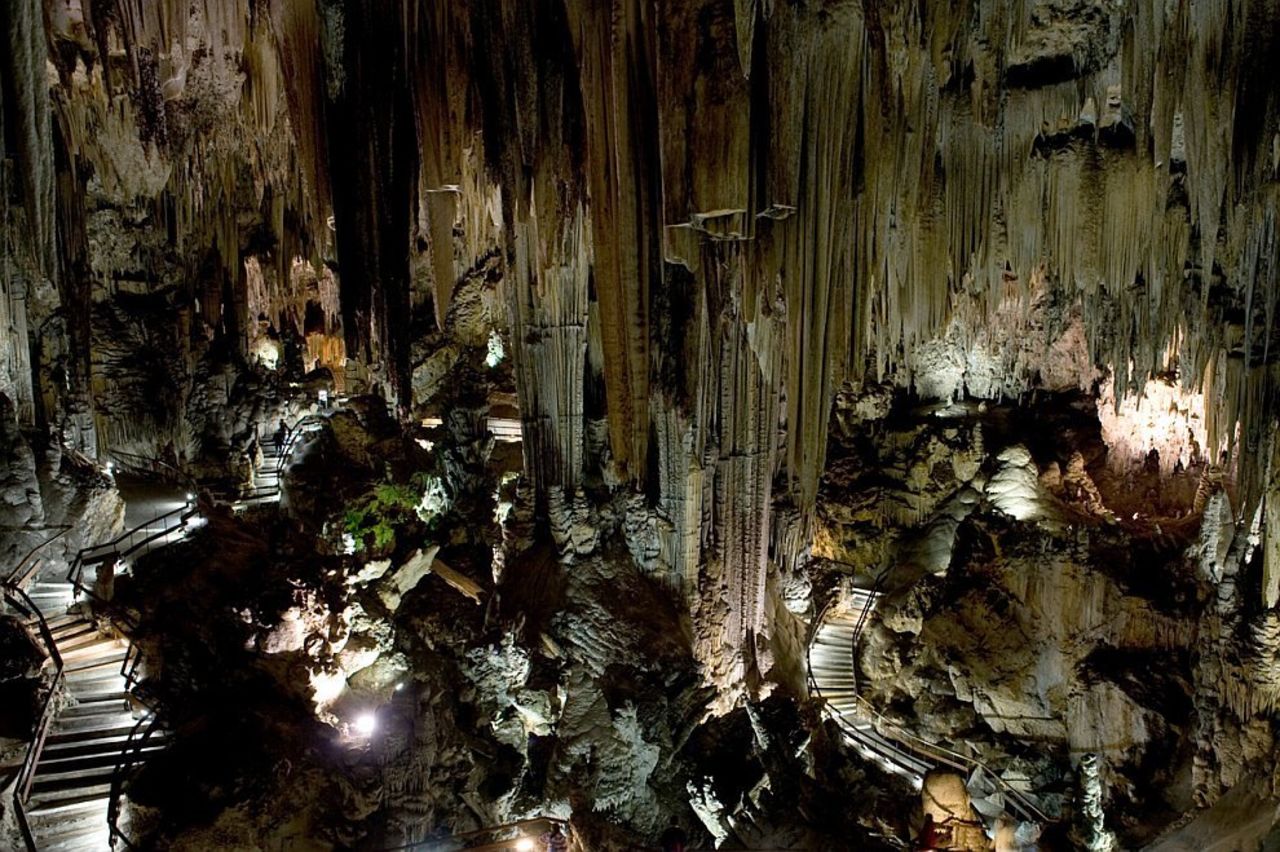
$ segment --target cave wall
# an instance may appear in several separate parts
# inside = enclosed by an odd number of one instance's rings
[[[1086,0],[977,0],[956,4],[644,0],[443,3],[369,8],[352,0],[49,3],[12,5],[4,76],[6,152],[23,178],[12,186],[28,215],[5,229],[36,246],[25,266],[57,278],[65,368],[34,369],[33,390],[66,375],[63,412],[90,434],[114,391],[93,364],[89,294],[133,274],[173,308],[153,321],[162,334],[177,322],[186,373],[207,344],[244,359],[256,338],[248,260],[277,269],[271,287],[286,288],[295,258],[337,269],[342,337],[407,414],[412,407],[413,311],[446,317],[455,280],[496,244],[530,475],[544,515],[554,491],[623,484],[645,493],[662,520],[662,562],[689,597],[713,681],[732,684],[769,669],[768,576],[801,556],[823,465],[832,401],[839,390],[873,378],[935,394],[1012,396],[1058,380],[1065,360],[1081,385],[1105,374],[1118,401],[1137,395],[1148,376],[1169,372],[1204,397],[1205,451],[1239,478],[1242,512],[1252,518],[1268,476],[1276,314],[1277,94],[1264,81],[1280,25],[1275,0],[1117,6]],[[110,262],[92,250],[94,216],[114,208],[152,235]],[[985,344],[1001,358],[954,357],[954,380],[937,382],[939,340],[954,355]],[[1022,334],[1029,306],[1048,301],[1039,337]],[[151,426],[130,414],[100,442]],[[299,303],[259,294],[253,304],[279,304],[281,325]]]

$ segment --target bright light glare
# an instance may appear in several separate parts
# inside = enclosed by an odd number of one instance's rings
[[[354,720],[354,730],[361,736],[368,737],[373,733],[377,726],[377,722],[375,714],[371,712],[361,714]]]
[[[346,686],[346,676],[340,672],[331,673],[323,672],[317,672],[310,675],[310,683],[313,690],[313,699],[318,712],[323,711],[342,694]]]
[[[185,496],[186,502],[191,503],[194,499],[194,494],[188,491]]]
[[[529,837],[522,837],[515,843],[515,849],[521,852],[530,852],[536,847],[533,839]]]

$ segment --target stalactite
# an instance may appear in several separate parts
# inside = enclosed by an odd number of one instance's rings
[[[609,428],[613,455],[623,471],[637,477],[645,472],[649,435],[649,294],[655,276],[661,274],[656,159],[653,136],[644,130],[657,122],[657,107],[652,76],[652,13],[635,0],[618,0],[583,9],[571,6],[576,19],[571,22],[582,76],[591,212],[595,291],[599,304]]]
[[[849,340],[852,324],[854,282],[852,272],[855,249],[852,154],[858,125],[824,121],[824,110],[832,104],[854,104],[862,44],[856,28],[846,21],[829,23],[813,46],[805,76],[798,173],[801,177],[794,200],[796,213],[776,226],[783,244],[781,270],[785,315],[777,317],[786,329],[787,469],[795,480],[798,505],[812,506],[825,456],[830,409],[836,388],[848,373]],[[774,305],[765,309],[781,315]]]
[[[1205,400],[1201,454],[1231,469],[1246,516],[1266,487],[1267,434],[1276,422],[1274,348],[1280,269],[1275,88],[1263,85],[1275,45],[1276,0],[1108,5],[1076,39],[1031,0],[915,4],[774,2],[770,0],[496,0],[362,4],[351,0],[118,1],[113,14],[90,14],[94,44],[119,44],[129,57],[131,84],[113,92],[108,57],[60,63],[54,105],[71,163],[91,168],[105,196],[146,200],[171,234],[167,248],[216,284],[192,295],[223,328],[242,328],[259,313],[300,326],[295,258],[319,266],[332,240],[339,250],[341,323],[324,296],[325,328],[311,357],[336,361],[339,329],[352,356],[379,364],[407,407],[411,245],[429,252],[436,323],[444,326],[459,271],[491,250],[499,259],[530,476],[539,495],[595,481],[600,457],[663,518],[661,550],[698,614],[704,661],[726,654],[718,679],[746,678],[768,632],[764,579],[771,562],[793,565],[804,538],[773,529],[773,501],[795,508],[798,530],[814,503],[836,387],[873,377],[923,389],[940,342],[986,353],[993,376],[963,376],[950,392],[1015,397],[1034,385],[1056,338],[1028,316],[1051,306],[1063,338],[1088,344],[1061,383],[1086,388],[1106,368],[1115,405],[1141,400],[1149,376],[1175,371],[1188,398]],[[20,140],[30,223],[44,252],[54,243],[52,136],[43,138],[44,42],[35,0],[14,0],[1,14],[12,21],[3,92],[7,136]],[[606,417],[610,454],[586,437]],[[920,504],[886,509],[910,519]]]
[[[5,34],[4,50],[0,50],[0,98],[5,110],[6,136],[14,140],[21,167],[17,172],[22,189],[23,203],[35,261],[45,275],[52,277],[56,274],[56,245],[54,195],[55,189],[53,134],[48,95],[46,67],[46,38],[43,14],[39,0],[12,0],[0,7],[0,26]]]
[[[297,155],[314,204],[312,221],[324,223],[332,203],[327,144],[320,29],[320,18],[315,2],[287,2],[283,0],[272,0],[270,7],[272,28],[277,44],[276,49],[292,126],[295,134]],[[321,231],[327,239],[327,228]]]
[[[409,58],[413,65],[416,125],[422,160],[418,204],[419,223],[429,237],[434,287],[434,305],[437,324],[442,329],[458,276],[453,233],[459,205],[469,201],[463,194],[467,143],[472,139],[467,114],[472,94],[467,64],[467,48],[470,41],[470,20],[464,8],[453,4],[423,3],[407,7],[406,14],[411,14],[411,44]]]
[[[351,2],[344,7],[343,89],[328,111],[330,164],[342,288],[343,326],[350,352],[383,364],[390,386],[403,407],[411,404],[408,327],[410,278],[407,248],[413,195],[419,166],[412,102],[402,82],[406,62],[395,4],[387,3],[379,12]]]

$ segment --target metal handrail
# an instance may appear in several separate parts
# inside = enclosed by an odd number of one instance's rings
[[[858,679],[858,668],[856,654],[857,639],[861,634],[869,620],[872,611],[878,598],[882,586],[889,572],[883,569],[877,576],[870,590],[867,590],[867,597],[854,629],[853,656],[851,670],[856,695]]]
[[[64,680],[64,663],[46,619],[42,611],[20,586],[14,585],[7,580],[3,582],[4,600],[20,612],[29,617],[35,616],[39,633],[54,664],[54,677],[42,701],[40,713],[34,730],[33,737],[15,781],[13,797],[14,809],[25,844],[30,852],[36,852],[35,839],[28,820],[26,812],[35,773],[47,739],[55,705],[53,700]]]
[[[37,553],[46,546],[64,535],[71,529],[73,525],[66,524],[57,526],[58,532],[32,547],[17,564],[3,582],[17,586],[25,586],[26,582],[34,573],[39,561],[32,561]]]
[[[107,452],[112,460],[120,465],[121,469],[137,473],[153,475],[163,480],[178,484],[194,491],[198,483],[192,475],[171,463],[159,458],[112,449]]]
[[[130,773],[138,762],[147,742],[159,727],[160,715],[149,707],[149,712],[134,725],[127,737],[116,765],[113,770],[108,800],[108,812],[107,816],[109,835],[113,840],[117,839],[130,849],[140,848],[119,827],[120,806],[126,775]]]
[[[276,496],[282,492],[282,480],[285,469],[297,446],[309,431],[308,427],[324,422],[329,415],[313,414],[304,415],[292,426],[287,429],[285,436],[279,447],[273,471],[276,480],[275,484],[258,486],[240,490],[237,497],[233,502],[242,504]]]
[[[277,476],[282,475],[293,452],[297,445],[307,432],[307,427],[325,422],[327,415],[309,414],[301,418],[288,430],[285,440],[282,445],[277,460],[275,472]]]
[[[105,543],[80,549],[66,577],[76,594],[83,593],[97,603],[108,606],[108,615],[132,628],[137,628],[137,621],[125,612],[113,607],[99,597],[91,586],[83,584],[84,565],[101,563],[111,559],[122,560],[151,543],[183,528],[200,510],[193,499],[181,506],[149,519]],[[121,666],[121,674],[127,690],[149,710],[148,716],[134,726],[122,747],[121,758],[113,772],[108,801],[108,827],[111,837],[118,838],[130,848],[137,848],[117,826],[125,773],[131,770],[139,754],[160,720],[159,708],[142,696],[138,688],[141,682],[138,672],[142,661],[142,650],[129,637],[125,656]],[[142,723],[150,719],[152,723],[139,741],[137,735]]]
[[[18,776],[14,794],[15,812],[29,852],[36,852],[34,836],[26,816],[25,807],[54,714],[53,698],[64,679],[64,665],[43,613],[19,586],[35,571],[34,567],[27,569],[19,578],[19,573],[35,552],[66,532],[68,526],[31,550],[3,583],[6,600],[20,611],[37,616],[41,635],[56,666],[54,682],[43,701],[36,732]],[[113,559],[123,560],[155,541],[183,528],[199,511],[195,501],[190,498],[184,505],[151,518],[106,542],[79,549],[68,571],[67,580],[76,595],[82,594],[100,604],[107,604],[83,578],[85,567]],[[160,708],[140,694],[141,679],[138,674],[143,657],[140,647],[130,639],[120,671],[127,690],[149,710],[148,714],[133,727],[122,748],[121,757],[113,771],[108,803],[108,825],[110,836],[120,840],[131,849],[138,848],[119,827],[120,804],[126,775],[132,771],[148,741],[160,724]],[[277,474],[282,472],[289,456],[310,424],[324,419],[316,414],[301,419],[290,432],[276,465]],[[194,487],[194,478],[160,460],[116,451],[113,456],[122,456],[126,467],[141,460],[172,471],[184,483]],[[125,612],[110,607],[109,616],[135,628],[137,622]],[[143,723],[149,723],[141,735]]]
[[[83,583],[84,566],[105,562],[113,558],[119,560],[124,559],[156,540],[167,536],[176,530],[185,528],[187,522],[200,511],[194,501],[188,501],[184,505],[157,516],[123,533],[114,540],[79,550],[68,571],[67,580],[77,595],[82,593],[100,603],[104,603],[90,587]],[[157,523],[162,525],[158,531],[150,531]]]
[[[0,585],[5,601],[24,615],[36,618],[36,626],[50,658],[54,661],[54,677],[42,701],[33,736],[16,779],[13,797],[15,814],[25,843],[31,852],[35,850],[34,836],[27,819],[26,808],[35,772],[46,741],[54,707],[53,698],[58,692],[64,679],[64,664],[44,614],[25,591],[25,585],[42,563],[34,558],[36,553],[71,529],[71,525],[61,525],[58,532],[32,547]]]
[[[1051,821],[1027,796],[1013,787],[981,761],[936,743],[932,743],[909,731],[886,717],[859,693],[856,686],[857,648],[863,631],[877,597],[872,593],[864,605],[850,642],[850,662],[855,684],[853,700],[877,721],[876,729],[894,749],[899,746],[907,750],[900,753],[909,759],[913,755],[929,762],[943,764],[962,771],[981,770],[1006,796],[1006,802],[1025,819],[1046,823]],[[806,648],[806,667],[811,691],[821,700],[826,701],[812,671],[811,651],[813,639],[835,602],[828,601],[813,622],[815,626]],[[838,725],[856,738],[860,733],[838,711],[830,714]],[[873,586],[873,592],[882,584],[883,573]]]

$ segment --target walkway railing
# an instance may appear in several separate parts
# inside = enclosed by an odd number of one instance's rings
[[[28,852],[36,852],[35,840],[26,813],[35,772],[42,754],[55,708],[54,700],[64,680],[64,663],[43,612],[26,593],[25,586],[41,565],[35,555],[49,544],[63,536],[72,527],[65,525],[56,533],[31,548],[0,585],[4,602],[27,618],[35,618],[37,631],[49,657],[54,662],[54,676],[42,700],[32,738],[15,781],[13,797],[14,812]]]
[[[84,571],[86,566],[97,565],[112,561],[121,562],[152,543],[186,527],[190,519],[199,513],[193,496],[182,505],[146,521],[127,531],[109,542],[80,549],[68,570],[67,579],[77,597],[82,594],[101,604],[108,604],[97,593],[92,585],[84,583]],[[129,617],[121,613],[113,613],[131,626],[135,626]]]
[[[119,826],[121,807],[125,784],[130,779],[150,739],[160,728],[161,715],[144,702],[144,706],[148,706],[148,711],[131,729],[122,748],[119,760],[113,770],[108,798],[108,810],[107,817],[109,834],[113,842],[117,840],[130,849],[139,848]]]
[[[193,494],[183,505],[145,521],[108,542],[81,549],[77,554],[68,572],[67,579],[77,596],[83,594],[106,609],[110,617],[131,629],[137,628],[137,621],[126,612],[103,599],[92,584],[84,581],[85,567],[110,562],[121,562],[155,542],[184,529],[199,511]],[[150,699],[140,689],[139,668],[143,654],[127,632],[123,631],[127,642],[126,654],[121,666],[121,674],[128,692],[149,711],[133,728],[122,746],[119,760],[113,772],[108,801],[108,829],[111,837],[118,839],[130,848],[136,848],[130,839],[117,827],[124,783],[160,722],[160,715]]]
[[[239,502],[247,503],[268,499],[281,493],[281,483],[284,472],[295,450],[305,436],[314,430],[310,427],[322,424],[335,409],[331,409],[327,414],[308,414],[299,419],[287,432],[279,447],[273,471],[275,483],[270,485],[258,486],[240,491]]]
[[[65,524],[54,527],[48,527],[44,529],[57,529],[56,533],[33,546],[18,563],[3,582],[4,584],[24,588],[39,566],[39,560],[35,557],[42,549],[63,536],[71,529],[73,525]]]
[[[965,773],[980,770],[1004,795],[1007,806],[1023,820],[1045,824],[1051,821],[1027,795],[1014,788],[983,762],[945,746],[924,739],[889,719],[861,695],[857,688],[858,648],[862,633],[869,622],[875,606],[884,575],[877,580],[859,613],[850,644],[850,671],[854,684],[853,701],[874,724],[876,730],[905,762],[914,760],[949,767]],[[814,621],[814,629],[806,650],[806,661],[811,692],[825,702],[821,689],[814,675],[810,653],[814,639],[833,606],[834,601],[829,601]],[[861,733],[841,712],[832,710],[829,715],[846,734],[856,740],[861,738]]]
[[[197,484],[193,476],[174,464],[155,457],[126,452],[112,449],[107,454],[115,467],[122,471],[143,477],[150,477],[181,486],[193,492],[195,491]]]
[[[54,662],[54,677],[41,702],[41,707],[33,735],[15,782],[13,797],[15,815],[28,850],[36,852],[35,840],[26,813],[36,769],[41,758],[55,710],[54,698],[59,691],[65,676],[63,660],[58,650],[44,614],[20,586],[12,585],[7,579],[3,585],[3,595],[5,602],[27,618],[36,618],[36,625],[49,657]]]
[[[143,654],[140,647],[127,636],[128,643],[120,671],[127,690],[148,712],[134,725],[122,746],[119,760],[113,770],[108,800],[108,829],[111,837],[130,849],[139,848],[119,825],[125,786],[132,777],[153,735],[160,729],[164,709],[156,697],[147,690],[140,674]],[[113,541],[79,552],[68,577],[75,590],[99,600],[91,586],[84,583],[84,567],[112,560],[121,561],[149,544],[185,527],[199,510],[190,496],[185,505],[160,515],[123,534]],[[312,425],[323,421],[323,415],[309,415],[300,419],[288,432],[275,464],[277,483],[274,487],[255,490],[279,493],[279,479],[293,451]],[[126,612],[114,611],[113,615],[132,629],[138,626]],[[183,479],[194,490],[194,480],[179,471]]]

